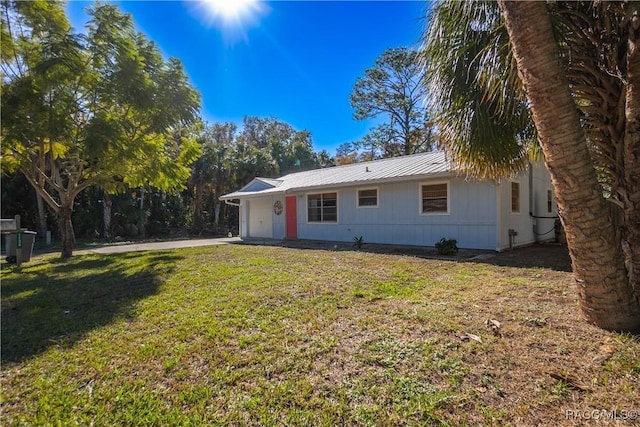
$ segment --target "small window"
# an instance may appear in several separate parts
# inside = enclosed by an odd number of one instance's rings
[[[358,207],[378,207],[378,189],[365,189],[363,190],[358,190]]]
[[[308,210],[308,222],[337,222],[337,193],[333,193],[311,194],[307,196]]]
[[[553,201],[552,191],[548,189],[547,194],[547,211],[548,213],[552,213],[553,209],[553,205],[552,201]]]
[[[512,213],[520,213],[520,184],[517,182],[512,182],[511,185],[511,209]]]
[[[440,183],[438,184],[421,185],[421,211],[423,214],[442,213],[448,213],[448,183]]]

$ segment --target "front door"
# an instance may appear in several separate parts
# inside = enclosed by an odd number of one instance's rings
[[[297,200],[296,196],[287,196],[286,199],[285,213],[286,215],[286,238],[297,239]]]

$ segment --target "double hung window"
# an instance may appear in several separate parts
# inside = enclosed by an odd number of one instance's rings
[[[307,198],[308,217],[307,215],[308,222],[337,222],[337,193],[331,193],[309,194]]]

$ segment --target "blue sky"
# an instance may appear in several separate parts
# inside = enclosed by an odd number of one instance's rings
[[[236,20],[225,20],[211,12],[211,8],[201,1],[112,1],[124,11],[131,14],[139,30],[155,41],[166,57],[173,56],[181,59],[192,82],[202,94],[202,117],[209,122],[233,121],[239,124],[245,115],[277,117],[299,130],[311,131],[315,150],[327,149],[333,156],[338,145],[360,139],[374,123],[370,121],[356,122],[348,100],[354,83],[386,48],[418,45],[427,3],[418,1],[285,1],[259,2],[248,7],[247,11]],[[93,2],[70,1],[67,8],[72,23],[79,31],[87,20],[82,10]]]

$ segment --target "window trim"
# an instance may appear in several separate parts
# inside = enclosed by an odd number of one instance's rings
[[[380,204],[380,192],[378,187],[364,187],[360,188],[356,188],[356,207],[360,209],[361,208],[365,209],[372,208],[378,208]],[[376,204],[374,205],[360,205],[360,191],[369,191],[371,190],[375,190],[376,192]]]
[[[521,191],[522,187],[520,181],[516,180],[510,181],[509,190],[510,209],[510,213],[516,215],[521,214],[522,210],[522,193]],[[517,184],[518,188],[517,210],[513,210],[513,184]]]
[[[451,194],[450,187],[451,189],[450,180],[439,180],[441,181],[423,182],[419,183],[418,188],[418,201],[419,215],[424,216],[450,215]],[[447,191],[446,206],[446,211],[430,212],[423,212],[423,200],[422,196],[423,192],[423,187],[426,186],[440,185],[445,183]]]
[[[305,218],[307,224],[315,225],[338,224],[339,222],[339,191],[335,190],[331,191],[327,191],[311,192],[305,194],[305,213],[306,211]],[[318,195],[329,194],[334,193],[336,196],[336,221],[309,221],[309,206],[308,202],[309,196]]]

